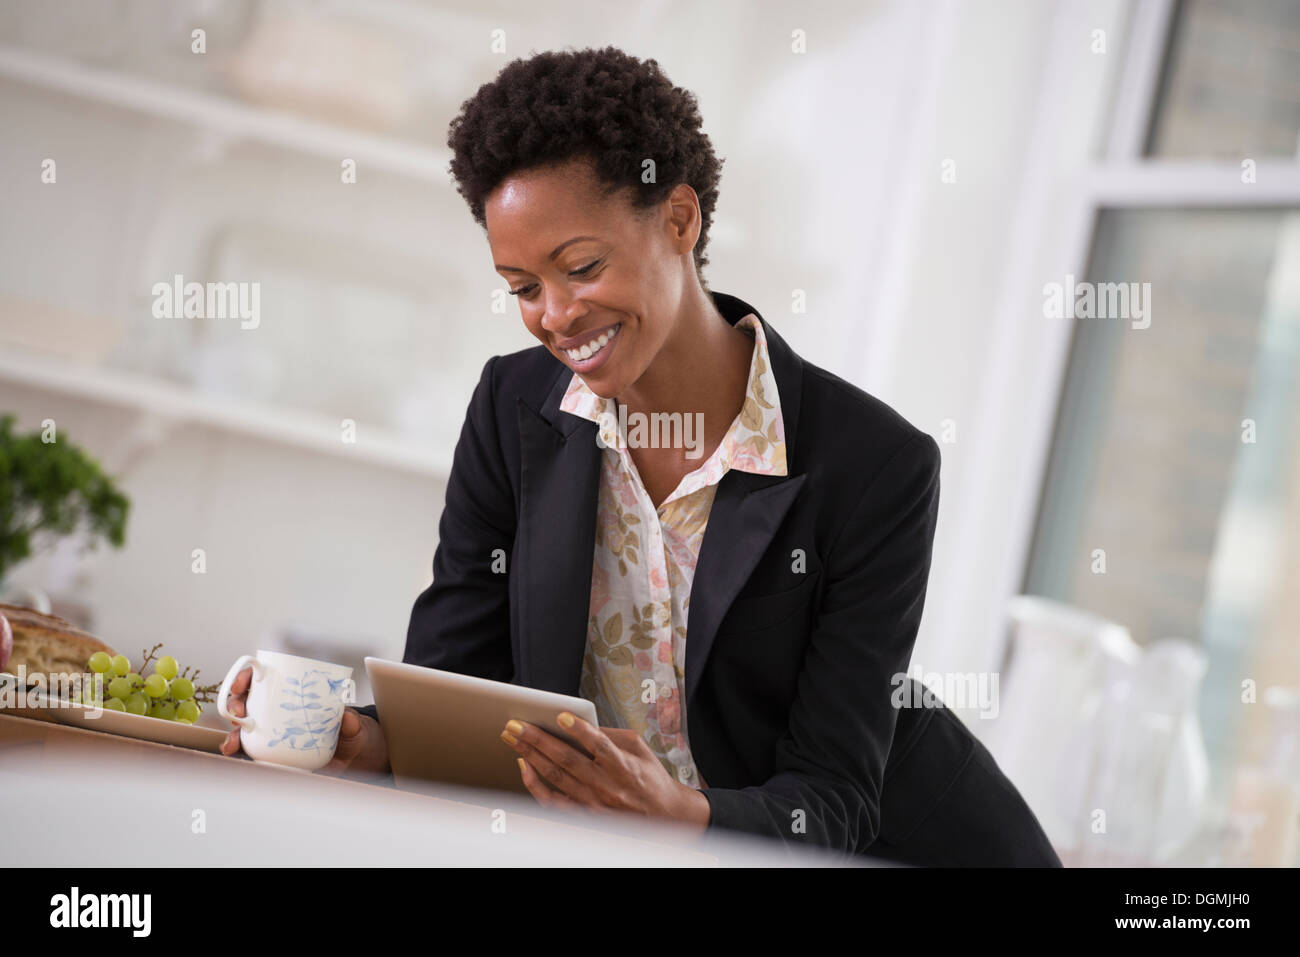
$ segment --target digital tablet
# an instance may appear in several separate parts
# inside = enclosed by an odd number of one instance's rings
[[[587,753],[556,721],[558,713],[566,710],[596,726],[598,722],[594,704],[585,699],[502,682],[371,657],[364,658],[397,787],[420,781],[432,781],[527,794],[517,762],[518,753],[499,737],[511,718],[537,725]]]

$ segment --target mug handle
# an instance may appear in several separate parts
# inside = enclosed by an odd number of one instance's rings
[[[255,723],[252,718],[233,715],[227,708],[227,701],[231,688],[234,679],[244,667],[251,666],[254,672],[254,680],[262,679],[263,673],[263,665],[254,655],[243,655],[233,665],[223,681],[219,691],[217,703],[217,710],[219,714],[237,726],[249,731],[255,730]]]

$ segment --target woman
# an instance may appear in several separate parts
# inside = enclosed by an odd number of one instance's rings
[[[868,849],[881,833],[882,784],[899,715],[890,698],[907,666],[922,612],[939,500],[939,448],[879,400],[797,356],[751,305],[707,288],[702,273],[721,172],[692,94],[671,85],[655,64],[609,49],[540,54],[511,64],[467,102],[451,126],[452,172],[539,347],[488,360],[469,407],[450,475],[431,585],[415,602],[404,655],[407,662],[586,697],[596,703],[600,727],[560,715],[592,759],[537,727],[511,721],[501,739],[518,753],[522,782],[546,806],[630,811],[709,831],[725,827],[855,853]],[[383,738],[372,706],[347,713],[333,772],[386,770]],[[926,788],[951,784],[921,775]]]

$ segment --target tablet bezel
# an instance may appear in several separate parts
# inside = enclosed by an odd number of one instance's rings
[[[599,725],[594,704],[582,698],[375,657],[364,658],[396,785],[402,787],[433,782],[527,794],[517,762],[518,753],[499,737],[507,721],[513,718],[538,726],[587,754],[586,750],[556,723],[557,714],[565,709],[595,726]]]

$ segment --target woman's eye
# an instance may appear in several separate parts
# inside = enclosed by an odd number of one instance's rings
[[[528,284],[530,285],[514,289],[508,290],[512,296],[521,296],[525,299],[531,299],[532,297],[530,290],[535,290],[535,284]],[[571,276],[586,276],[602,262],[598,260],[570,272]]]

